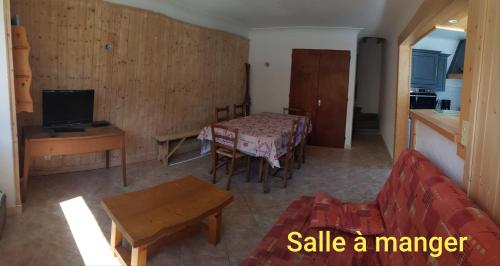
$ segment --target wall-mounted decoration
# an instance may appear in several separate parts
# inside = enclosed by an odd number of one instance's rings
[[[25,27],[19,26],[12,26],[12,36],[14,75],[16,106],[16,112],[33,112],[33,101],[30,92],[32,77],[32,73],[29,61],[29,59],[31,48],[27,38]]]

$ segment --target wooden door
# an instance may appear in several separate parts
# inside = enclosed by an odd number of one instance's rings
[[[311,113],[314,119],[317,107],[319,74],[319,59],[320,55],[316,50],[294,49],[292,55],[291,85],[289,99],[289,108],[297,108],[305,111]]]
[[[308,144],[320,146],[343,148],[345,141],[345,136],[349,75],[350,51],[294,49],[292,56],[292,67],[291,86],[289,106],[307,111],[312,115],[313,130]]]

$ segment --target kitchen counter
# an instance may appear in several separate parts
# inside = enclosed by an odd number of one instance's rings
[[[460,116],[454,115],[450,115],[437,113],[432,109],[414,109],[410,111],[410,115],[413,120],[417,120],[425,124],[445,137],[454,142],[457,143],[459,142],[459,132]]]

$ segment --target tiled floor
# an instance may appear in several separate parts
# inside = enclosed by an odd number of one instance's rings
[[[203,235],[198,235],[163,248],[148,261],[149,265],[237,265],[240,260],[248,255],[291,201],[301,195],[312,195],[317,191],[325,191],[343,200],[352,201],[367,201],[373,199],[386,179],[390,170],[390,158],[380,137],[366,135],[355,137],[352,150],[333,149],[314,147],[307,147],[307,162],[300,170],[296,170],[288,188],[281,188],[281,180],[277,179],[272,180],[270,194],[263,194],[261,185],[255,176],[250,183],[246,183],[242,173],[233,179],[232,191],[235,196],[234,202],[226,208],[223,214],[223,224],[222,239],[218,247],[211,246]],[[167,168],[156,162],[146,162],[129,166],[129,177],[130,185],[126,188],[121,186],[119,168],[37,177],[30,179],[29,199],[25,205],[24,214],[8,219],[3,238],[0,242],[0,265],[80,265],[84,263],[59,203],[80,196],[85,200],[107,240],[110,232],[110,221],[100,205],[101,198],[107,196],[140,189],[182,176],[193,175],[209,180],[209,156],[189,163]],[[221,171],[218,185],[223,187],[226,182],[224,171]]]

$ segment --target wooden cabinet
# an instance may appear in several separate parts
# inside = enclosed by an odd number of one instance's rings
[[[412,56],[412,71],[411,84],[413,88],[430,88],[436,91],[444,91],[445,87],[446,76],[447,68],[447,59],[449,55],[437,51],[414,49]]]
[[[300,109],[311,114],[312,122],[312,132],[309,140],[309,144],[317,146],[344,148],[345,144],[346,118],[347,111],[349,76],[350,56],[350,51],[328,50],[300,49],[294,49],[292,55],[292,65],[289,107]]]

